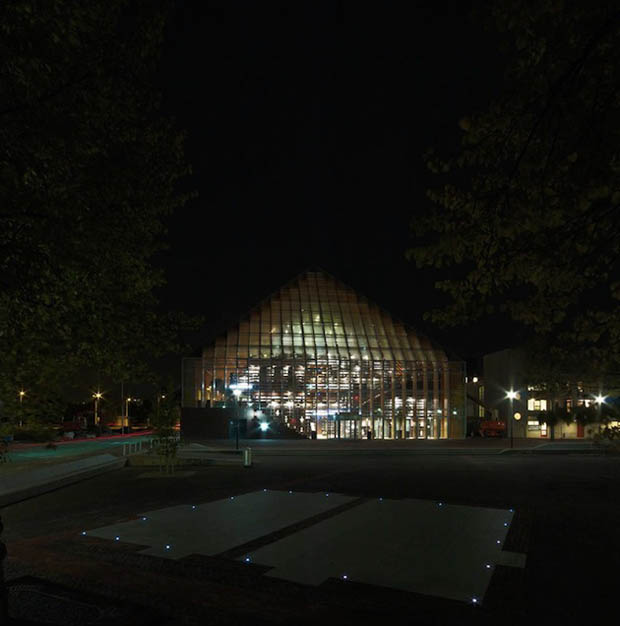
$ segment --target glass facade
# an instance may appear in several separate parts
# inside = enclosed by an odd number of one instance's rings
[[[464,436],[464,363],[449,360],[442,350],[345,285],[323,272],[306,272],[256,307],[236,325],[204,350],[201,358],[183,359],[183,405],[188,407],[223,406],[237,402],[252,409],[260,419],[278,420],[310,437],[325,438],[439,438]]]

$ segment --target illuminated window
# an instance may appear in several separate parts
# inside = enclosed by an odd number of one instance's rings
[[[542,411],[547,410],[547,400],[543,399],[539,399],[529,398],[528,401],[528,411]]]

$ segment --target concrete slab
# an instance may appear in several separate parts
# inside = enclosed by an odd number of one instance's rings
[[[91,536],[148,546],[142,553],[173,559],[178,559],[191,554],[216,555],[356,499],[338,494],[294,492],[263,490],[212,502],[182,505],[141,513],[136,520],[85,531]]]
[[[306,584],[317,585],[332,577],[469,602],[482,602],[496,563],[503,562],[501,551],[513,515],[511,511],[455,505],[419,500],[382,500],[376,499],[344,512],[259,549],[238,559],[275,568],[266,575]]]

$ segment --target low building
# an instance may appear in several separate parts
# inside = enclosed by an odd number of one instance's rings
[[[619,394],[599,383],[589,384],[580,381],[550,386],[544,381],[536,380],[528,373],[524,351],[517,349],[506,349],[486,355],[483,361],[485,388],[484,394],[486,406],[496,413],[498,419],[506,423],[508,434],[512,430],[513,437],[548,439],[577,439],[591,437],[605,426],[600,419],[588,423],[574,419],[575,412],[582,408],[594,407],[600,413],[607,413],[606,408],[618,404]],[[559,419],[549,425],[545,419],[547,412],[558,408],[564,411],[567,420]]]

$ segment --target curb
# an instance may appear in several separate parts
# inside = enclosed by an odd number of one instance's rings
[[[127,461],[123,456],[114,461],[108,462],[97,467],[93,467],[44,483],[39,484],[28,488],[0,495],[0,509],[20,502],[70,485],[99,475],[103,473],[124,467]]]
[[[580,455],[585,454],[603,454],[606,452],[594,448],[576,449],[565,449],[567,450],[557,449],[538,450],[535,448],[531,449],[505,449],[499,452],[499,454],[512,455],[528,454],[545,455],[559,455],[576,454]]]

